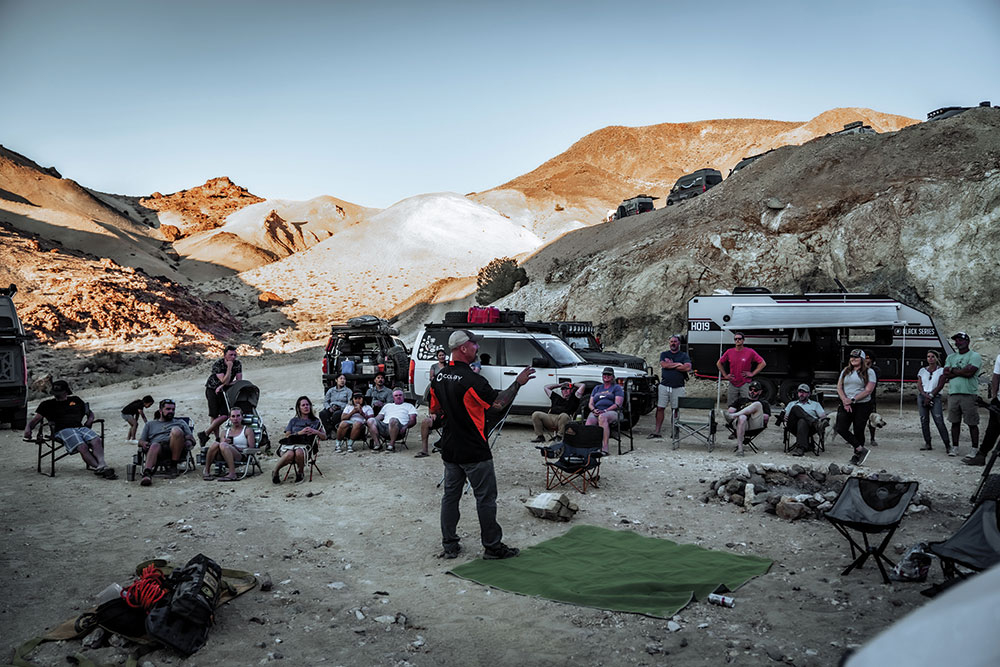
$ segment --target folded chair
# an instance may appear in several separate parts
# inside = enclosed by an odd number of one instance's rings
[[[678,404],[677,416],[672,423],[672,446],[675,450],[679,448],[681,440],[693,436],[707,443],[709,453],[714,449],[717,427],[714,398],[679,397]],[[707,421],[700,421],[690,418],[681,418],[681,414],[688,414],[682,411],[707,411]]]
[[[588,487],[599,488],[600,468],[602,454],[603,429],[599,426],[588,426],[580,422],[572,422],[566,425],[564,440],[547,446],[535,446],[541,452],[546,469],[546,489],[550,490],[559,486],[568,484],[581,493],[586,493]]]
[[[55,463],[64,458],[71,455],[65,448],[63,443],[55,437],[56,430],[53,424],[47,420],[43,420],[39,423],[37,434],[34,439],[38,449],[37,456],[37,472],[51,477],[55,477]],[[91,428],[98,433],[102,442],[106,444],[104,434],[104,419],[95,419]],[[42,465],[44,460],[48,461],[49,472],[43,472]]]
[[[918,489],[918,482],[896,482],[850,477],[839,494],[833,507],[824,515],[849,542],[853,561],[841,574],[846,575],[856,568],[860,569],[870,556],[874,559],[886,584],[890,582],[884,563],[891,568],[896,566],[884,553],[907,508]],[[878,545],[870,544],[868,535],[886,533]],[[864,548],[857,541],[850,531],[856,531],[863,538]]]
[[[947,580],[968,577],[956,569],[957,565],[978,572],[1000,563],[1000,506],[996,500],[987,500],[979,504],[954,535],[946,540],[929,544],[927,551],[940,559],[942,570]]]

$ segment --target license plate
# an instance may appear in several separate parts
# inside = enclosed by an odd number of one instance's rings
[[[377,371],[377,366],[373,365],[362,365],[362,373],[367,374],[375,374]]]

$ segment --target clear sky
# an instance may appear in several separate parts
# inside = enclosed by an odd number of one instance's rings
[[[774,1],[548,1],[298,1],[0,0],[0,143],[87,186],[110,192],[135,195],[175,192],[224,174],[260,196],[299,199],[328,195],[379,208],[422,192],[486,190],[531,170],[588,133],[609,125],[640,125],[736,117],[805,121],[832,107],[859,106],[920,119],[939,106],[970,106],[987,99],[1000,106],[1000,0]]]

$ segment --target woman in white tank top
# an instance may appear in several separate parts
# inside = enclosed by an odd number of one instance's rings
[[[207,453],[203,479],[210,481],[216,479],[212,473],[212,463],[220,453],[227,465],[228,471],[227,475],[217,478],[217,481],[236,481],[237,477],[235,467],[235,463],[243,460],[243,451],[254,446],[254,431],[242,423],[243,413],[239,407],[233,407],[230,412],[229,419],[223,441],[217,441],[211,445]]]

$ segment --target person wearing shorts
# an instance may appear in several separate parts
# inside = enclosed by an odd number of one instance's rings
[[[679,399],[685,395],[685,382],[692,367],[689,355],[680,349],[680,338],[675,335],[669,338],[669,349],[660,354],[661,378],[658,388],[658,398],[655,416],[655,430],[647,437],[653,439],[662,437],[661,430],[666,408],[671,407],[672,423],[677,417],[677,408]]]
[[[106,465],[102,439],[91,428],[95,418],[88,404],[76,395],[71,395],[68,383],[63,380],[57,380],[52,385],[52,398],[42,402],[25,428],[24,439],[30,440],[34,427],[44,418],[53,425],[55,439],[63,445],[68,453],[79,453],[88,467],[94,469],[95,474],[106,479],[117,479],[114,469]]]
[[[765,368],[766,363],[762,357],[751,348],[744,346],[745,336],[739,332],[733,332],[734,347],[727,350],[716,363],[722,379],[730,381],[727,393],[727,404],[733,407],[740,398],[747,398],[749,394],[749,382]],[[723,365],[728,363],[728,372]]]
[[[946,382],[948,387],[948,418],[951,425],[951,445],[947,452],[949,456],[958,456],[962,421],[968,426],[971,440],[971,452],[977,452],[979,444],[979,415],[976,401],[978,390],[978,374],[982,364],[981,354],[970,350],[970,338],[966,332],[961,331],[952,336],[958,352],[948,355],[938,389]]]
[[[394,451],[397,439],[404,438],[407,430],[416,424],[417,410],[413,405],[404,402],[405,395],[402,389],[397,388],[393,390],[392,397],[393,402],[385,405],[378,415],[367,420],[374,444],[373,448],[376,450],[380,449],[379,438],[388,440],[386,451]]]
[[[724,414],[725,421],[731,425],[735,422],[735,438],[737,442],[737,455],[744,456],[744,438],[747,432],[758,431],[764,428],[771,414],[771,409],[769,403],[761,397],[763,388],[759,381],[749,383],[748,390],[749,396],[745,398],[739,398],[734,406],[730,406]]]
[[[590,414],[585,421],[586,425],[600,425],[603,431],[602,444],[602,452],[606,455],[609,451],[610,425],[618,421],[624,400],[624,388],[615,382],[615,375],[613,367],[605,367],[602,372],[602,384],[595,386],[592,392],[589,403]]]
[[[133,400],[121,409],[121,418],[129,424],[129,429],[126,441],[130,444],[139,444],[135,439],[138,428],[138,419],[141,418],[144,424],[148,421],[144,413],[144,409],[152,406],[154,402],[153,396],[147,395],[139,399]]]
[[[218,429],[228,418],[228,409],[225,397],[225,390],[235,382],[242,380],[242,364],[237,358],[237,351],[234,346],[230,345],[225,348],[224,356],[213,364],[210,374],[206,382],[205,392],[211,424],[203,431],[198,431],[197,436],[201,445],[206,446],[210,433],[214,433],[215,439],[219,441]]]

